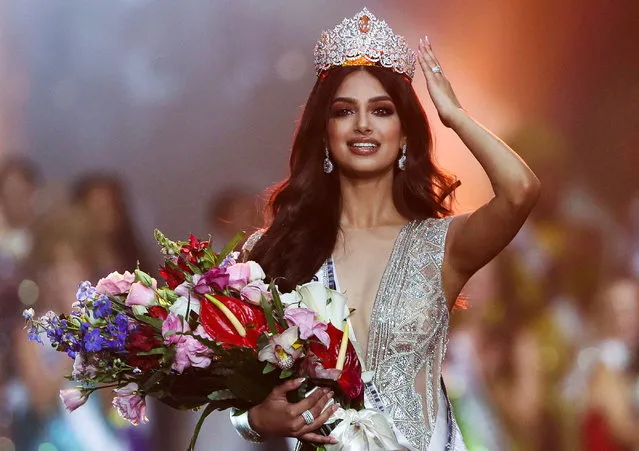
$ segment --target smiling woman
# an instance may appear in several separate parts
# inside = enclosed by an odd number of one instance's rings
[[[270,226],[247,242],[248,258],[257,261],[285,292],[314,278],[327,287],[347,293],[348,307],[357,311],[347,319],[363,370],[368,370],[366,407],[385,413],[403,450],[466,450],[448,400],[441,375],[450,312],[459,293],[469,277],[501,251],[522,225],[539,195],[539,181],[518,156],[501,141],[473,120],[461,107],[427,40],[421,41],[417,55],[432,101],[443,124],[455,131],[484,168],[493,185],[496,197],[473,213],[451,217],[450,194],[457,185],[433,164],[432,141],[427,119],[411,85],[416,59],[402,37],[397,36],[366,9],[322,35],[314,51],[318,79],[308,99],[291,151],[289,178],[276,188],[269,202]],[[288,382],[234,423],[248,438],[279,435],[298,437],[306,447],[322,444],[328,449],[353,449],[319,433],[319,429],[336,407],[324,408],[331,393],[289,404],[285,392],[296,389],[300,382]],[[398,449],[396,445],[374,449]]]

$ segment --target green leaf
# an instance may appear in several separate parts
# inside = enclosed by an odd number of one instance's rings
[[[217,257],[217,264],[219,264],[226,258],[228,254],[232,252],[243,239],[246,233],[244,232],[240,232],[231,239],[224,247]]]
[[[147,287],[152,288],[152,277],[139,269],[134,270],[136,278],[134,279],[139,282],[140,282]]]
[[[293,371],[289,370],[283,370],[280,375],[280,379],[285,379],[290,377],[293,375]]]
[[[145,351],[139,352],[136,353],[137,356],[160,355],[167,355],[171,353],[168,349],[164,348],[156,348],[149,351]]]
[[[272,372],[278,368],[269,362],[267,362],[262,372],[262,374],[267,374]]]
[[[216,409],[214,403],[209,403],[202,413],[196,425],[187,451],[195,451],[195,445],[201,428],[203,424],[205,419]]]
[[[261,298],[261,305],[264,311],[267,322],[268,328],[269,326],[269,331],[273,334],[277,334],[278,332],[275,319],[273,316],[273,311],[272,307],[270,303],[266,297],[262,295]]]
[[[236,397],[231,390],[219,390],[213,392],[208,395],[208,399],[215,401],[226,400],[235,399]]]
[[[273,299],[273,303],[275,310],[277,313],[280,325],[284,328],[288,327],[284,319],[284,310],[283,306],[278,290],[273,281],[271,281],[269,288],[271,292]]]

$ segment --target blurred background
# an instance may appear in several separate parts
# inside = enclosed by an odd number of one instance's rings
[[[542,179],[544,192],[536,210],[511,245],[467,284],[464,295],[468,308],[454,314],[445,376],[469,450],[639,450],[639,110],[639,4],[635,1],[542,0],[356,1],[324,2],[296,0],[188,2],[137,0],[0,0],[0,451],[115,450],[184,450],[197,416],[151,404],[149,425],[128,428],[110,409],[108,397],[97,398],[73,414],[63,413],[57,395],[73,362],[25,339],[22,309],[69,311],[78,280],[96,280],[114,270],[132,269],[137,260],[152,273],[160,257],[151,232],[157,227],[173,238],[212,233],[218,246],[240,229],[251,230],[262,225],[260,192],[286,175],[288,150],[297,118],[315,80],[311,53],[319,33],[366,6],[414,45],[426,33],[465,108],[518,151]],[[432,120],[439,164],[461,179],[456,212],[472,210],[491,198],[490,184],[480,167],[452,132],[441,126],[430,102],[420,73],[413,83]],[[282,441],[253,448],[236,437],[225,413],[212,415],[203,428],[199,450],[286,449]]]

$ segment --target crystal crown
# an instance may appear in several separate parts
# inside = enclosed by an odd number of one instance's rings
[[[333,29],[322,32],[314,51],[314,61],[317,75],[333,67],[344,66],[380,65],[393,70],[398,73],[403,74],[412,80],[415,72],[416,57],[414,53],[407,45],[404,37],[395,34],[385,21],[378,19],[365,7],[351,19],[345,19]]]

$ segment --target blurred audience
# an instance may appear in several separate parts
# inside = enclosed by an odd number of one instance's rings
[[[27,451],[41,450],[45,443],[51,449],[70,451],[103,450],[148,450],[147,428],[136,428],[128,427],[114,415],[110,406],[108,392],[102,397],[96,396],[79,411],[70,414],[65,411],[59,400],[59,390],[69,385],[63,377],[71,373],[73,362],[66,354],[55,351],[47,344],[46,336],[42,337],[45,346],[26,340],[23,327],[16,327],[14,331],[14,344],[10,360],[15,366],[11,380],[6,386],[7,399],[13,414],[11,426],[12,436],[16,449]],[[88,280],[90,273],[90,250],[94,240],[89,225],[90,219],[76,209],[69,208],[56,211],[41,218],[33,227],[33,247],[26,263],[25,273],[34,280],[19,292],[21,297],[30,297],[29,303],[42,315],[49,310],[60,312],[70,311],[79,281]]]
[[[145,259],[143,250],[136,236],[135,229],[127,203],[127,194],[123,183],[114,175],[90,174],[79,178],[72,187],[72,202],[87,218],[88,226],[92,239],[90,262],[91,266],[90,280],[96,280],[115,270],[122,272],[134,269],[139,261],[143,267]]]
[[[621,278],[608,283],[601,291],[590,317],[590,327],[592,338],[587,346],[582,349],[575,361],[574,371],[567,380],[565,386],[567,400],[577,406],[576,416],[581,449],[588,451],[608,450],[614,451],[639,449],[639,285],[636,280]]]

